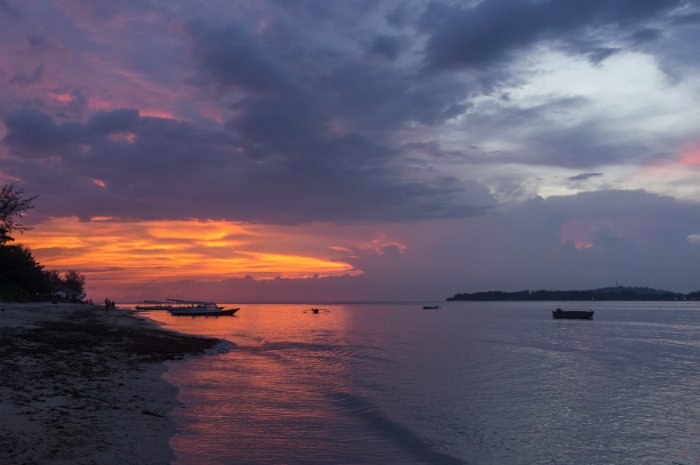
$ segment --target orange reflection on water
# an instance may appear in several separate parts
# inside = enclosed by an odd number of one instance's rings
[[[350,315],[342,306],[326,306],[328,313],[315,314],[306,312],[308,305],[254,305],[222,304],[225,308],[242,307],[234,317],[180,317],[170,315],[166,312],[148,312],[149,316],[180,332],[229,340],[237,345],[228,353],[217,357],[190,361],[198,367],[178,370],[179,365],[172,367],[167,377],[180,386],[196,386],[183,391],[184,401],[189,404],[196,403],[200,420],[194,427],[200,436],[215,437],[223,422],[245,425],[236,431],[237,442],[256,441],[264,431],[257,429],[286,418],[294,419],[290,437],[297,437],[312,433],[328,420],[316,406],[329,400],[321,397],[321,392],[347,392],[351,375],[346,359],[354,349],[348,345],[346,337]],[[175,438],[176,442],[184,440],[188,449],[198,446],[182,438]]]

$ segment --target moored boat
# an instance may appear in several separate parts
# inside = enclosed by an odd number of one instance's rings
[[[174,305],[168,309],[171,315],[180,316],[217,316],[234,315],[240,308],[231,308],[227,309],[219,306],[214,302],[196,301],[189,301],[168,299],[174,303]]]
[[[571,310],[565,311],[559,308],[552,312],[552,317],[555,319],[592,319],[594,314],[594,310]]]
[[[327,309],[321,308],[309,308],[311,309],[304,310],[304,313],[318,314],[321,313],[327,313],[331,312]]]

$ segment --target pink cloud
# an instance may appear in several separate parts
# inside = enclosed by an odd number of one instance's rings
[[[92,183],[102,188],[106,188],[106,184],[103,180],[95,178],[94,178],[90,180]]]
[[[685,151],[678,160],[679,163],[685,166],[696,168],[700,167],[700,147],[697,146]]]

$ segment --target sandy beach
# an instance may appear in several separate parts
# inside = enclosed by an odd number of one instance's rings
[[[168,464],[174,457],[168,441],[176,429],[167,412],[179,406],[176,399],[177,388],[160,377],[167,369],[165,362],[212,349],[219,340],[183,335],[159,329],[156,325],[117,309],[108,311],[98,306],[41,303],[21,304],[0,302],[0,463],[8,465],[55,464]]]

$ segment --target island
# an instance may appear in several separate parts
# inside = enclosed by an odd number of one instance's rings
[[[693,292],[686,294],[644,287],[615,286],[588,290],[525,290],[512,292],[498,291],[492,291],[469,293],[459,293],[445,300],[450,301],[589,301],[593,300],[622,301],[666,301],[689,300],[700,300],[700,291]]]

